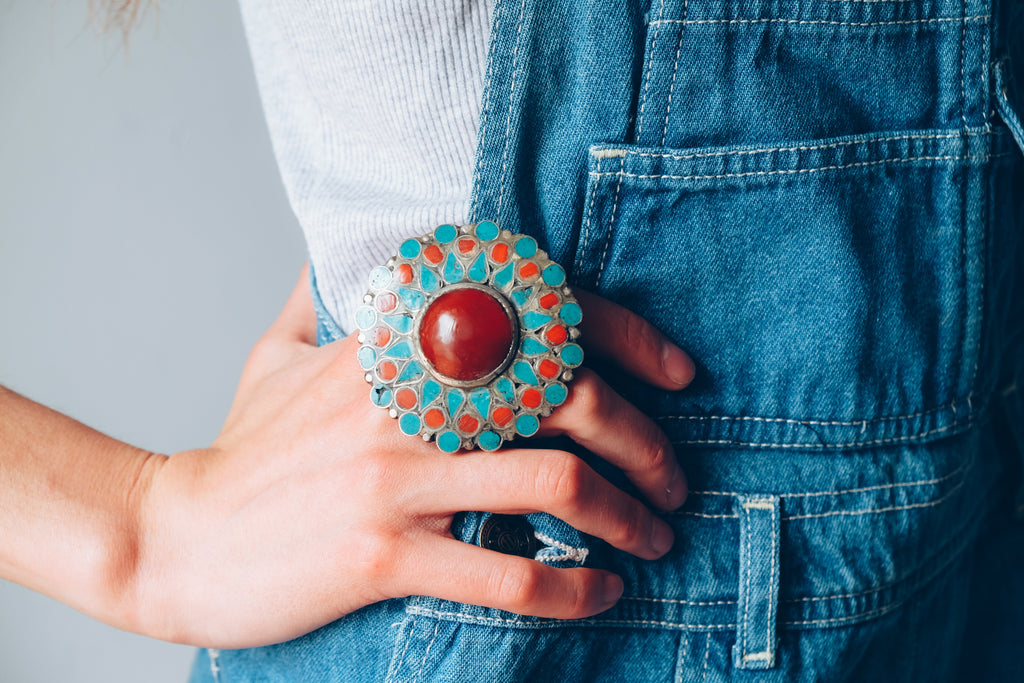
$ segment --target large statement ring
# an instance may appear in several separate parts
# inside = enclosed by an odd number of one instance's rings
[[[477,447],[491,452],[516,436],[531,436],[539,430],[539,420],[565,401],[573,371],[583,361],[583,351],[577,342],[583,312],[566,283],[565,270],[539,249],[534,238],[501,230],[492,220],[464,226],[442,225],[429,234],[402,242],[395,256],[369,274],[369,290],[355,316],[359,332],[358,360],[370,385],[372,403],[389,410],[404,433],[435,441],[445,453]]]

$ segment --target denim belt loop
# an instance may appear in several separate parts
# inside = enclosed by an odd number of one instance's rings
[[[776,640],[776,625],[779,585],[780,499],[777,495],[738,495],[736,505],[740,525],[739,574],[738,627],[737,642],[734,649],[734,666],[738,669],[769,669],[775,666]]]

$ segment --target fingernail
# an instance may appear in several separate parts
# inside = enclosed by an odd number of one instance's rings
[[[671,547],[674,541],[674,536],[670,527],[659,519],[655,518],[653,524],[651,539],[651,547],[659,556],[665,554]]]
[[[615,604],[622,596],[624,589],[624,585],[622,579],[614,574],[608,574],[604,579],[601,596],[605,609]]]
[[[679,507],[684,504],[688,494],[688,487],[686,479],[681,469],[677,469],[670,483],[665,492],[666,496],[666,503],[669,509],[674,509]]]
[[[670,380],[682,387],[688,385],[693,379],[695,372],[694,364],[686,353],[670,342],[665,342],[662,347],[661,360],[663,371]]]

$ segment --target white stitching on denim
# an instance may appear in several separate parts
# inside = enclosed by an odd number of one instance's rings
[[[744,612],[742,633],[740,637],[743,651],[746,651],[749,635],[749,624],[750,612],[749,607],[750,589],[751,559],[750,541],[751,533],[749,515],[746,524],[742,525],[744,532],[744,539],[746,550],[746,561],[742,565],[741,570],[744,574]],[[746,504],[742,507],[746,508]]]
[[[649,89],[655,47],[660,28],[661,21],[664,11],[665,0],[661,0],[658,19],[648,25],[654,25],[655,29],[652,35],[648,57],[644,77],[644,88],[640,105],[637,130],[637,139],[641,136],[647,96]]]
[[[476,160],[474,172],[471,208],[472,215],[475,217],[477,213],[477,205],[483,155],[486,141],[487,125],[490,114],[490,100],[493,71],[492,65],[496,45],[489,46],[487,62],[481,122],[478,149],[479,158]],[[492,36],[497,35],[501,18],[501,0],[495,0],[494,10],[495,14],[493,22]]]
[[[468,623],[497,624],[536,629],[557,628],[573,625],[643,625],[660,626],[676,628],[726,630],[736,628],[736,623],[713,624],[688,623],[654,620],[627,620],[597,619],[558,620],[552,621],[532,622],[515,619],[504,619],[500,618],[441,611],[422,607],[411,607],[407,610],[412,613],[440,618],[454,618]]]
[[[722,439],[712,440],[692,440],[672,441],[676,445],[721,445],[755,447],[767,447],[797,449],[831,449],[868,446],[908,442],[961,427],[966,427],[973,423],[970,419],[959,423],[955,422],[949,425],[922,433],[889,438],[866,441],[857,441],[835,444],[804,444],[761,442],[748,442]]]
[[[744,509],[772,510],[774,508],[772,499],[754,499],[756,500],[751,500],[743,504]]]
[[[686,651],[687,651],[689,645],[688,632],[683,632],[682,639],[679,650],[679,656],[677,661],[674,679],[674,683],[683,683],[683,674],[685,670]]]
[[[597,188],[600,184],[600,176],[598,176],[590,190],[590,199],[586,223],[583,230],[581,247],[577,258],[581,261],[586,258],[586,253],[591,227],[591,223],[595,201],[597,193]],[[602,157],[597,157],[597,171],[600,175],[600,170],[602,161]]]
[[[945,17],[916,20],[904,20],[877,22],[851,22],[816,20],[793,20],[774,18],[752,19],[718,19],[686,20],[687,25],[712,24],[749,24],[772,23],[803,25],[820,25],[866,27],[907,25],[926,24],[950,22],[987,21],[991,15],[986,14],[964,17]],[[650,23],[681,23],[682,20],[660,20]]]
[[[799,498],[825,496],[836,496],[844,494],[859,493],[871,491],[921,486],[941,483],[960,474],[967,468],[968,462],[964,462],[956,469],[948,474],[938,478],[902,483],[881,485],[833,491],[816,492],[784,493],[775,494],[782,498]],[[690,490],[689,495],[706,495],[729,496],[744,495],[739,491],[730,492],[722,491],[694,491]]]
[[[550,556],[537,558],[539,560],[557,561],[570,560],[583,564],[589,553],[589,549],[585,548],[575,547],[557,540],[549,536],[538,531],[534,531],[534,536],[544,544],[558,549],[563,551],[563,555],[555,557]]]
[[[821,624],[835,624],[864,619],[883,615],[898,608],[907,602],[907,598],[884,606],[880,608],[873,610],[843,617],[823,619],[796,621],[789,621],[785,622],[785,626],[795,626]]]
[[[686,511],[680,511],[671,511],[665,514],[679,516],[690,516],[709,519],[733,519],[739,516],[736,514],[709,514]]]
[[[624,600],[661,603],[674,604],[682,604],[690,606],[697,606],[701,607],[708,606],[724,606],[737,604],[737,601],[733,600],[705,601],[690,601],[678,599],[658,598],[635,596],[629,597],[621,597],[620,601]]]
[[[933,501],[922,503],[911,504],[900,506],[894,506],[883,508],[849,511],[844,510],[813,514],[799,515],[790,515],[782,518],[788,520],[793,520],[815,518],[834,516],[858,516],[904,510],[924,508],[937,506],[950,498],[963,486],[963,482],[960,482],[943,496]]]
[[[615,175],[639,179],[694,180],[705,180],[783,175],[804,174],[835,170],[840,170],[891,163],[906,163],[924,161],[989,160],[991,155],[946,155],[944,156],[929,156],[890,158],[867,162],[859,162],[810,168],[707,175],[677,175],[655,174],[637,174],[620,171],[616,173],[608,172],[601,174],[590,171],[590,175],[602,175],[606,176]]]
[[[967,5],[964,1],[963,10],[964,20],[961,26],[961,39],[960,62],[961,100],[961,116],[964,127],[967,128],[966,109],[966,93],[964,71],[964,67],[966,43],[966,28],[967,24],[966,17]]]
[[[752,416],[685,415],[669,415],[657,416],[657,420],[675,420],[702,421],[706,420],[739,422],[748,421],[757,422],[820,426],[858,426],[866,424],[871,425],[882,422],[909,420],[952,409],[955,413],[955,402],[949,404],[911,414],[849,421],[803,420],[783,418],[772,418]]]
[[[415,618],[412,618],[409,625],[409,630],[405,637],[406,639],[405,644],[397,661],[393,661],[392,666],[384,683],[393,683],[396,673],[400,670],[411,642],[415,626]],[[399,633],[401,636],[401,631]]]
[[[622,185],[622,175],[625,157],[620,157],[619,176],[614,197],[610,220],[606,233],[604,247],[594,285],[595,291],[599,288],[601,279],[605,268],[610,245],[614,231],[614,224],[616,216],[619,197]]]
[[[413,681],[418,681],[422,680],[422,676],[429,653],[435,641],[441,623],[439,620],[435,626],[433,633],[425,651],[416,675]]]
[[[702,682],[706,682],[708,674],[708,664],[710,648],[711,634],[709,633],[707,634],[706,643],[703,667]]]
[[[676,81],[683,39],[686,32],[685,28],[688,11],[688,0],[684,0],[683,7],[683,17],[676,49],[672,76],[668,93],[666,109],[663,130],[661,141],[661,146],[664,147],[666,143],[668,126],[674,88]]]
[[[211,674],[215,683],[219,683],[220,679],[219,675],[220,671],[219,663],[220,649],[214,648],[207,648],[208,658],[209,656]]]
[[[776,521],[777,504],[772,504],[771,509],[771,553],[769,573],[769,613],[775,610],[777,619],[778,599],[778,582],[774,576],[776,557],[779,552],[778,538],[776,532],[777,519]],[[766,619],[766,650],[770,667],[774,661],[774,648],[775,636],[771,619]]]
[[[756,653],[743,655],[742,660],[743,662],[764,661],[772,661],[772,654],[769,650]]]
[[[965,137],[993,135],[992,131],[976,131],[966,130],[962,132],[950,134],[910,134],[884,137],[880,138],[866,138],[828,144],[784,147],[762,148],[750,150],[731,150],[715,152],[687,154],[685,155],[666,153],[640,152],[620,149],[604,149],[596,150],[591,154],[617,152],[622,152],[614,156],[629,156],[645,158],[669,158],[675,160],[682,160],[728,156],[740,156],[775,152],[808,151],[827,149],[857,145],[866,145],[875,143],[902,140],[960,139]]]
[[[520,10],[520,14],[517,26],[517,36],[511,63],[511,78],[508,101],[508,111],[506,119],[505,145],[503,155],[501,183],[496,210],[496,220],[501,220],[501,210],[506,183],[505,184],[508,162],[508,154],[511,140],[512,108],[516,75],[516,65],[522,33],[522,28],[525,11],[526,0],[523,0]]]

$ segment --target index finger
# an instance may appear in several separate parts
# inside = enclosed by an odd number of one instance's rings
[[[573,290],[584,311],[584,316],[580,327],[582,334],[581,341],[588,351],[601,358],[613,361],[635,376],[649,383],[664,389],[677,390],[686,386],[692,381],[695,372],[694,363],[687,354],[641,316],[600,296],[578,289]]]

